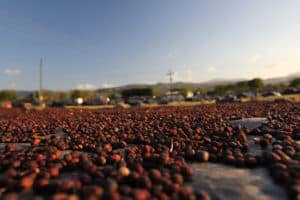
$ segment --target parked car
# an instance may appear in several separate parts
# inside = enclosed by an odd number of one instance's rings
[[[194,101],[200,101],[204,99],[205,98],[201,95],[196,95],[192,97],[191,100]]]
[[[185,99],[183,95],[166,95],[168,96],[163,96],[159,99],[158,103],[161,104],[167,104],[174,101],[184,101]]]
[[[131,106],[142,106],[142,105],[145,100],[145,98],[141,97],[131,97],[127,99],[126,98],[125,103],[126,103],[130,105]]]
[[[263,98],[264,97],[277,96],[282,96],[281,93],[274,91],[270,91],[262,93]]]
[[[146,98],[143,102],[143,103],[148,104],[152,104],[157,102],[155,98]]]
[[[39,105],[42,103],[35,99],[23,98],[25,99],[18,99],[11,102],[13,107],[24,108],[24,105],[27,103],[29,103],[33,105]]]
[[[300,89],[292,88],[287,88],[287,89],[283,91],[283,94],[287,95],[292,94],[299,94],[300,93]]]
[[[83,103],[85,105],[106,105],[110,103],[110,98],[101,96],[97,96],[97,97],[90,99]]]
[[[217,103],[225,103],[238,102],[242,102],[236,97],[238,96],[232,95],[227,95],[223,97],[218,97],[216,100]]]
[[[237,96],[237,98],[250,98],[255,97],[255,93],[251,92],[241,92],[243,93],[239,93]]]
[[[2,108],[11,109],[13,107],[11,102],[6,102],[2,104],[1,107]]]
[[[75,105],[77,104],[73,104],[75,103],[70,99],[68,100],[60,100],[54,101],[48,106],[55,107],[62,107]]]

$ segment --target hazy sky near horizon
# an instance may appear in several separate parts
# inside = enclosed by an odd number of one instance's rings
[[[235,0],[101,0],[89,0],[85,1],[73,0],[28,0],[24,1],[10,0],[0,0],[0,88],[29,89],[37,89],[39,82],[39,60],[42,56],[44,60],[44,87],[48,89],[97,88],[134,83],[167,82],[166,72],[171,69],[175,72],[175,81],[184,81],[201,82],[213,79],[251,78],[256,77],[268,78],[288,75],[300,71],[300,1],[294,0],[281,1],[277,0],[253,0],[249,1]]]

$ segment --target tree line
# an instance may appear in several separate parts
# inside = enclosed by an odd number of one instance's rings
[[[210,94],[215,95],[223,95],[229,92],[241,92],[252,91],[263,88],[265,85],[264,81],[263,80],[259,78],[257,78],[247,81],[241,81],[234,84],[218,85],[211,91],[209,91]]]
[[[174,88],[173,91],[175,90],[184,95],[191,91],[195,93],[199,93],[203,95],[207,94],[212,95],[223,95],[227,93],[233,92],[234,93],[252,91],[257,90],[273,90],[280,91],[285,89],[289,87],[296,88],[300,88],[300,78],[293,79],[287,84],[280,84],[266,85],[263,80],[259,78],[257,78],[247,81],[241,81],[234,84],[230,84],[216,85],[213,89],[209,90],[205,88],[197,88],[195,89],[188,86],[184,86],[180,88]],[[96,91],[84,90],[58,91],[45,91],[41,92],[45,102],[62,101],[73,99],[80,97],[86,100],[91,99],[97,96]],[[158,96],[161,94],[156,87],[144,87],[142,88],[136,88],[126,89],[122,91],[120,95],[124,98],[127,98],[131,96],[143,96],[147,97]],[[0,102],[13,101],[21,98],[15,90],[2,90],[0,93]],[[30,94],[27,98],[34,100],[37,100],[39,97],[39,92],[35,91]],[[108,95],[109,97],[114,98],[119,95],[113,93]]]

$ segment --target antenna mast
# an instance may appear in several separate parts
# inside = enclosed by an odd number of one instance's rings
[[[167,76],[169,76],[169,80],[170,84],[169,82],[170,86],[169,84],[170,89],[168,90],[170,90],[170,94],[172,94],[172,87],[174,72],[172,70],[168,70],[170,71],[167,73]]]
[[[42,74],[43,70],[43,61],[41,57],[40,62],[40,78],[39,93],[39,100],[42,101],[43,99],[42,91],[43,89],[43,72]]]

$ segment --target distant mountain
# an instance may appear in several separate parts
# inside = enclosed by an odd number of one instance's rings
[[[204,88],[211,89],[215,87],[217,85],[228,84],[232,84],[240,81],[244,81],[248,79],[214,79],[204,82],[197,83],[195,82],[174,82],[172,86],[174,87],[172,88],[179,88],[184,86],[188,86],[194,88]],[[168,91],[170,86],[169,83],[165,82],[164,83],[148,84],[131,84],[120,86],[109,88],[102,88],[95,90],[98,92],[104,94],[116,92],[120,92],[125,89],[135,88],[142,87],[146,87],[155,86],[160,92],[164,93]],[[264,80],[266,84],[271,84],[286,83],[295,78],[300,77],[300,72],[296,73],[294,73],[287,76],[281,77],[269,78]],[[24,97],[29,95],[32,91],[21,90],[16,92],[18,95]]]
[[[296,73],[294,73],[287,76],[281,77],[270,78],[265,80],[264,80],[266,84],[272,84],[285,83],[295,78],[296,78],[300,77],[300,72]]]
[[[211,89],[218,85],[229,84],[233,84],[240,81],[245,81],[248,79],[214,79],[204,82],[197,83],[193,82],[174,82],[172,85],[173,88],[179,88],[184,86],[188,86],[194,88],[204,88]],[[127,85],[110,88],[106,88],[98,89],[97,91],[101,93],[121,92],[123,90],[133,88],[142,87],[146,87],[155,86],[160,92],[164,93],[168,91],[170,86],[169,83],[157,83],[155,84],[129,84]],[[300,77],[300,72],[296,73],[294,73],[284,77],[280,77],[270,78],[264,80],[266,84],[271,84],[286,83],[292,79],[299,77]]]
[[[24,97],[26,97],[32,93],[32,91],[23,91],[19,90],[21,91],[17,91],[17,96]]]
[[[217,85],[225,84],[229,84],[244,80],[246,79],[233,79],[229,80],[223,79],[215,79],[210,81],[198,83],[192,82],[174,82],[172,85],[173,88],[180,88],[184,86],[188,86],[195,89],[198,88],[207,88],[209,89],[214,87]],[[158,83],[154,84],[131,84],[117,87],[111,88],[106,88],[98,89],[97,92],[102,93],[121,92],[122,90],[134,88],[145,87],[149,87],[153,86],[157,88],[160,92],[164,93],[168,91],[170,86],[169,83]]]

